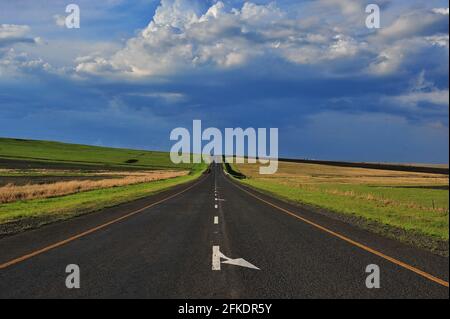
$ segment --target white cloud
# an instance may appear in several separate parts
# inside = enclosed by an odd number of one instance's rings
[[[5,78],[8,76],[13,76],[28,72],[43,71],[47,72],[52,69],[49,63],[45,62],[43,59],[30,57],[28,53],[15,50],[15,45],[21,44],[43,44],[43,40],[39,37],[33,38],[29,36],[30,32],[30,27],[26,25],[0,24],[0,77]]]
[[[275,3],[271,3],[267,5],[259,5],[249,2],[245,2],[240,12],[237,10],[235,10],[235,14],[240,16],[242,20],[254,25],[263,25],[267,23],[269,24],[282,19],[285,18],[285,14],[277,7]]]
[[[53,71],[51,65],[40,58],[34,58],[30,57],[27,53],[23,52],[18,52],[13,48],[7,49],[9,50],[0,51],[0,77],[7,76],[17,76],[25,73],[32,72],[38,72],[42,71],[47,72]]]
[[[386,76],[400,73],[407,72],[408,67],[414,66],[420,56],[426,54],[432,46],[440,48],[444,48],[448,49],[448,43],[446,44],[442,38],[430,38],[418,38],[399,41],[386,48],[381,48],[381,51],[377,55],[375,59],[371,61],[365,71],[369,74],[380,76]],[[428,62],[420,60],[421,63]]]
[[[398,96],[393,98],[393,102],[398,102],[401,104],[411,106],[416,106],[420,103],[429,103],[437,105],[448,106],[449,104],[449,90],[439,90],[435,89],[435,90],[428,92],[411,92],[407,94]]]
[[[376,38],[381,41],[388,41],[405,39],[411,37],[432,35],[438,32],[445,32],[445,30],[448,26],[448,18],[440,12],[433,11],[427,12],[421,10],[406,13],[402,15],[389,26],[381,29]]]
[[[422,71],[417,78],[412,81],[410,89],[406,93],[396,96],[385,98],[392,103],[402,106],[413,108],[417,108],[420,103],[425,103],[443,106],[448,108],[449,104],[449,89],[439,89],[435,87],[434,83],[427,81],[425,75],[425,71]]]
[[[364,11],[363,2],[359,0],[320,0],[323,6],[334,7],[338,7],[344,15],[349,16],[363,15]]]
[[[199,21],[202,22],[209,21],[210,18],[216,19],[222,14],[225,7],[224,3],[220,1],[214,5],[210,7],[206,13],[201,17]]]
[[[32,44],[37,43],[42,40],[39,38],[33,38],[29,36],[30,31],[30,27],[26,25],[4,24],[0,24],[0,48],[4,46],[12,47],[14,45],[20,43],[28,43]]]
[[[232,68],[241,66],[260,57],[273,56],[300,64],[317,64],[325,60],[332,60],[355,56],[366,44],[357,42],[353,37],[328,28],[322,28],[323,33],[314,33],[303,28],[295,18],[291,18],[274,3],[263,5],[247,2],[239,9],[229,7],[219,0],[209,8],[203,8],[199,3],[185,0],[162,0],[150,24],[136,37],[129,40],[124,48],[109,58],[96,59],[78,64],[76,70],[80,73],[97,75],[104,71],[121,75],[139,77],[165,75],[180,71],[201,67]]]
[[[402,42],[404,43],[398,43],[381,51],[375,60],[371,62],[367,70],[370,74],[379,75],[379,76],[391,74],[399,69],[403,61],[408,47],[408,43]]]
[[[0,25],[0,39],[15,39],[23,37],[28,34],[30,30],[29,26],[25,25],[2,24],[1,24]]]
[[[328,38],[322,35],[315,35],[307,34],[305,38],[301,39],[299,44],[298,40],[290,42],[285,42],[280,47],[282,48],[281,55],[283,56],[289,61],[300,64],[317,64],[321,62],[353,57],[361,51],[366,49],[367,44],[364,42],[359,43],[350,36],[342,34],[337,34]]]
[[[74,71],[82,73],[88,73],[96,75],[112,73],[116,72],[117,70],[109,61],[104,58],[100,57],[84,56],[85,57],[80,57],[75,60],[79,63],[76,67]]]
[[[245,1],[240,8],[234,8],[219,0],[208,8],[203,0],[162,0],[149,24],[134,37],[129,39],[123,47],[119,48],[109,45],[107,49],[87,51],[77,49],[78,59],[68,53],[66,59],[52,56],[53,47],[47,43],[42,49],[29,49],[33,56],[39,56],[39,50],[45,53],[55,67],[65,63],[65,70],[72,68],[77,75],[83,77],[88,75],[128,78],[141,78],[165,76],[201,68],[208,70],[238,68],[251,63],[264,63],[268,60],[274,61],[281,60],[300,65],[313,65],[319,68],[325,65],[338,70],[341,60],[367,61],[368,68],[361,67],[359,72],[380,76],[390,75],[400,70],[411,55],[427,47],[448,48],[448,34],[442,33],[447,19],[445,7],[432,10],[418,10],[403,13],[389,26],[377,32],[368,33],[364,26],[357,28],[342,27],[342,23],[335,24],[337,13],[343,21],[352,21],[350,15],[364,16],[364,1],[350,0],[322,0],[312,6],[326,11],[314,19],[283,10],[274,3],[261,5]],[[28,26],[0,25],[0,49],[3,41],[23,41],[40,42],[29,37],[30,30]],[[54,16],[56,25],[63,26],[64,16]],[[66,65],[72,61],[76,64],[72,67]]]
[[[449,36],[448,34],[446,35],[435,35],[424,38],[432,45],[440,47],[446,47],[448,50],[449,46]]]
[[[356,55],[359,52],[360,46],[365,46],[365,43],[359,44],[358,45],[357,41],[350,37],[341,34],[334,36],[334,43],[330,46],[329,51],[327,55],[328,59],[333,59],[341,57],[347,57]]]
[[[375,60],[371,62],[367,70],[369,73],[381,76],[392,74],[399,71],[409,58],[419,52],[423,52],[431,47],[436,47],[443,48],[448,50],[448,16],[443,15],[441,10],[418,10],[402,14],[389,26],[382,29],[373,36],[368,38],[369,46],[377,56]]]
[[[62,15],[54,15],[53,17],[56,25],[60,27],[65,27],[66,25],[66,17]]]
[[[218,2],[211,7],[203,14],[199,14],[199,5],[186,0],[163,0],[150,24],[143,30],[139,36],[129,40],[125,48],[119,51],[108,60],[99,60],[88,63],[83,63],[77,66],[77,72],[96,73],[108,65],[108,69],[119,70],[124,74],[132,76],[148,76],[169,74],[177,70],[209,65],[225,68],[238,66],[246,62],[251,56],[259,53],[261,48],[252,47],[252,42],[246,36],[255,31],[251,26],[258,23],[258,19],[267,19],[272,11],[274,16],[279,16],[279,11],[274,5],[260,6],[246,3],[241,10],[225,11],[225,6],[222,2]]]
[[[445,15],[448,16],[449,14],[449,8],[434,8],[432,11],[437,14]]]
[[[154,24],[161,26],[172,27],[182,29],[199,20],[197,13],[199,12],[200,8],[198,1],[176,0],[162,0],[160,5],[157,9],[153,18]]]

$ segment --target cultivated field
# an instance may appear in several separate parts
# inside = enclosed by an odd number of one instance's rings
[[[449,228],[449,179],[447,175],[393,171],[372,169],[341,167],[311,164],[280,162],[280,167],[278,173],[274,175],[259,175],[259,166],[251,164],[241,164],[233,166],[248,177],[242,182],[248,185],[273,194],[286,200],[321,208],[333,213],[337,216],[392,237],[432,249],[448,250]]]

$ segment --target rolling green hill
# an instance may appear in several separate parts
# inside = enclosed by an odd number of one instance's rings
[[[109,187],[77,192],[64,195],[32,199],[24,199],[0,204],[0,237],[39,227],[46,224],[93,212],[158,193],[180,184],[191,182],[199,178],[207,168],[207,164],[184,164],[178,165],[171,162],[169,153],[101,147],[44,141],[0,138],[0,171],[0,178],[29,178],[29,184],[33,184],[32,180],[42,178],[43,174],[54,178],[67,176],[91,176],[97,170],[105,171],[158,170],[177,170],[190,171],[187,175],[130,185]],[[0,191],[6,192],[11,191],[12,184],[4,187]],[[38,173],[35,169],[41,169]]]
[[[50,162],[83,165],[107,166],[111,167],[149,169],[187,169],[194,170],[198,167],[193,164],[184,164],[176,165],[171,162],[169,153],[103,147],[61,143],[57,142],[3,138],[2,138],[0,138],[0,158],[12,159],[29,161]]]

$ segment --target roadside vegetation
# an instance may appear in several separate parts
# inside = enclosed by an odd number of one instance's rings
[[[233,162],[230,159],[226,160],[225,161],[225,157],[223,157],[223,167],[226,173],[237,179],[243,179],[247,177],[241,173],[234,164],[229,164]]]
[[[63,220],[148,196],[168,189],[177,185],[198,179],[207,168],[207,164],[188,164],[176,165],[171,162],[169,153],[127,150],[50,142],[7,139],[0,138],[0,236],[11,234],[57,221]]]
[[[149,196],[168,189],[174,186],[189,182],[194,180],[201,176],[203,170],[197,170],[191,174],[170,179],[156,181],[152,182],[112,188],[107,188],[90,191],[82,192],[70,195],[50,198],[21,201],[0,205],[0,237],[6,235],[12,234],[37,227],[54,222],[64,220],[103,209]]]
[[[147,172],[122,172],[123,176],[117,176],[114,178],[109,178],[102,179],[100,174],[94,176],[100,177],[98,180],[73,180],[42,184],[38,184],[16,185],[11,183],[0,188],[0,204],[8,203],[23,200],[61,196],[86,191],[98,189],[124,186],[150,182],[158,180],[173,178],[189,174],[189,171],[149,171]]]
[[[279,172],[272,176],[258,174],[259,165],[249,164],[233,165],[247,177],[242,183],[269,193],[287,201],[324,209],[336,216],[382,234],[433,250],[443,250],[448,256],[449,224],[449,180],[448,175],[431,174],[330,166],[324,165],[280,162]]]

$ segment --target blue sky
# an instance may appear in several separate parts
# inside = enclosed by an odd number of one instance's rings
[[[70,1],[79,5],[81,10],[81,29],[67,29],[59,23],[65,15],[66,1],[0,0],[0,136],[53,140],[109,146],[169,150],[171,145],[168,134],[176,127],[191,127],[193,119],[202,119],[204,127],[278,127],[280,131],[280,156],[359,161],[412,162],[448,163],[449,133],[448,126],[449,68],[448,1],[356,0],[277,1],[149,0]],[[369,3],[380,4],[382,28],[378,30],[366,29],[364,7]]]

